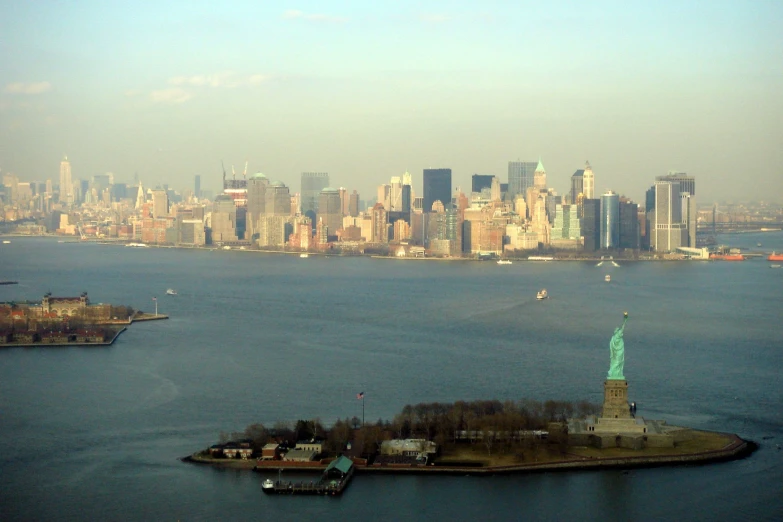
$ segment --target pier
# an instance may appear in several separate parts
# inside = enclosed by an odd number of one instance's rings
[[[328,465],[320,480],[307,482],[302,481],[298,482],[284,481],[280,477],[280,469],[277,482],[268,479],[263,482],[262,488],[265,493],[311,495],[340,495],[348,485],[354,473],[355,468],[352,461],[346,457],[340,456]]]

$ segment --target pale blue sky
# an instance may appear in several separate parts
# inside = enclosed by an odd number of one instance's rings
[[[452,167],[455,185],[468,187],[471,173],[497,174],[505,182],[508,160],[543,158],[550,186],[565,194],[571,174],[589,158],[595,170],[597,191],[612,189],[640,201],[654,177],[675,168],[696,176],[700,203],[736,198],[737,180],[743,181],[741,199],[783,199],[783,1],[626,2],[390,2],[377,6],[372,2],[212,2],[0,1],[0,168],[28,180],[56,179],[62,154],[68,154],[76,178],[112,170],[119,181],[130,181],[136,171],[147,186],[165,182],[176,188],[192,188],[194,174],[201,174],[203,187],[219,188],[221,159],[240,170],[248,159],[251,172],[260,171],[298,191],[300,171],[329,171],[332,185],[358,189],[363,197],[375,197],[375,186],[408,169],[414,176],[414,188],[420,190],[423,167]]]

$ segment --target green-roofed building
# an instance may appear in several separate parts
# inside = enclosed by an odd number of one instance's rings
[[[341,455],[330,463],[327,467],[324,473],[326,477],[334,477],[343,478],[350,472],[353,465],[352,460],[346,457]]]

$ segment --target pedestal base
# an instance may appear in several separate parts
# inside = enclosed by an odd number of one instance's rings
[[[628,384],[625,379],[609,379],[604,382],[605,395],[601,417],[609,419],[632,419],[629,406],[627,393]]]

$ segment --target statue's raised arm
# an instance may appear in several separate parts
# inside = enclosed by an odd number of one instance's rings
[[[610,366],[607,379],[624,380],[623,369],[624,371],[624,341],[623,339],[624,329],[628,320],[628,313],[624,312],[624,319],[621,327],[616,328],[610,342]]]

